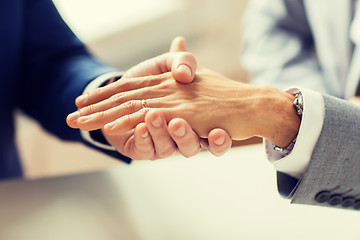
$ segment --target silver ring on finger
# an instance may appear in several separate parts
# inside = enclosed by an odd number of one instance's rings
[[[145,99],[141,100],[142,109],[143,108],[149,108],[148,104],[146,100],[147,99]]]

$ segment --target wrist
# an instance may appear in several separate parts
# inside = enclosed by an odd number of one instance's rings
[[[262,101],[262,105],[265,106],[263,113],[264,114],[261,118],[263,121],[261,125],[262,129],[259,130],[261,136],[267,139],[274,144],[279,147],[285,147],[289,145],[296,137],[298,133],[301,121],[295,109],[293,104],[295,97],[288,93],[282,92],[276,89],[268,88],[266,96]]]

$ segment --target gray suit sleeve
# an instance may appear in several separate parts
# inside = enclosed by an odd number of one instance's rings
[[[315,54],[313,38],[306,14],[303,1],[299,0],[251,0],[249,4],[244,16],[242,25],[243,31],[242,41],[243,45],[243,51],[241,55],[241,64],[250,72],[251,78],[253,83],[273,86],[281,90],[286,89],[295,85],[320,92],[326,93],[326,86],[324,83],[324,78],[320,70],[320,66]]]
[[[309,165],[303,177],[293,191],[292,202],[295,203],[335,207],[360,210],[360,108],[344,100],[328,96],[324,96],[325,108],[325,115],[323,128],[314,151]]]

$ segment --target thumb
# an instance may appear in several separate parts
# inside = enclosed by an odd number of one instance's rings
[[[171,71],[174,78],[176,80],[183,83],[187,83],[192,82],[194,78],[197,65],[195,57],[190,53],[186,52],[186,40],[182,37],[177,37],[172,41],[170,49],[170,53],[166,53],[151,59],[145,61],[133,67],[126,72],[122,77],[140,77],[144,76],[161,74],[167,72]]]
[[[170,49],[169,51],[172,52],[186,52],[187,50],[186,45],[186,41],[184,37],[180,36],[179,36],[175,38],[174,38],[171,44]]]
[[[173,61],[171,69],[174,79],[182,83],[188,83],[192,82],[194,78],[197,65],[196,60],[191,54],[187,53],[183,53],[177,58]],[[186,46],[186,41],[184,37],[180,36],[174,38],[171,44],[169,52],[185,52],[187,51]]]

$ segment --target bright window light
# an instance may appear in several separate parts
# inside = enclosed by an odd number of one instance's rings
[[[54,0],[54,2],[64,19],[82,41],[90,42],[95,40],[120,31],[129,28],[136,26],[150,20],[155,19],[178,10],[184,6],[184,0],[100,0]]]

